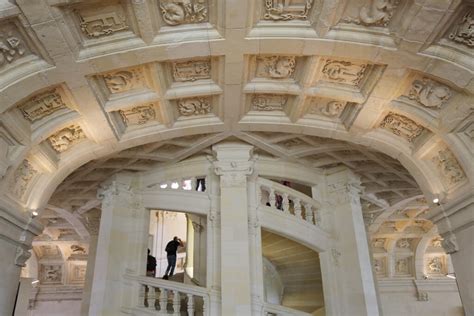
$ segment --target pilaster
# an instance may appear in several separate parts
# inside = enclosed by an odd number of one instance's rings
[[[220,176],[220,195],[221,253],[221,292],[222,300],[221,315],[251,315],[252,295],[250,278],[251,272],[249,246],[249,221],[247,187],[247,177],[253,173],[254,162],[251,157],[253,147],[245,144],[228,142],[213,146],[216,157],[214,167],[216,174]]]

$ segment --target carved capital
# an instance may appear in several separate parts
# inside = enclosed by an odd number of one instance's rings
[[[214,146],[213,148],[216,158],[213,162],[214,166],[214,170],[217,175],[221,176],[221,187],[225,187],[244,186],[246,183],[246,177],[253,173],[255,160],[252,157],[252,153],[253,147],[248,145],[237,143],[225,143]]]
[[[364,189],[360,186],[360,182],[353,178],[353,181],[344,179],[333,183],[329,183],[327,191],[329,196],[329,200],[337,203],[335,204],[350,203],[348,202],[355,203],[360,202],[360,196],[363,190]]]
[[[26,261],[30,258],[31,254],[26,246],[23,245],[16,247],[15,263],[17,266],[24,267],[26,266]]]
[[[456,237],[453,233],[446,233],[448,234],[442,236],[443,238],[443,240],[441,242],[442,247],[443,247],[447,254],[452,254],[460,250],[457,242]]]
[[[104,183],[100,184],[99,188],[97,192],[97,198],[104,201],[107,200],[113,196],[117,196],[118,195],[120,191],[125,192],[130,192],[131,188],[128,184],[120,183],[116,181],[111,181],[113,182]]]

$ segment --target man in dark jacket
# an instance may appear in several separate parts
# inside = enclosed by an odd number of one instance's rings
[[[165,249],[167,253],[167,258],[168,264],[165,275],[164,275],[163,279],[167,279],[173,275],[176,263],[177,257],[177,251],[178,247],[182,247],[183,245],[182,241],[176,235],[167,245]]]
[[[156,258],[150,255],[150,249],[148,249],[147,266],[147,271],[146,275],[148,276],[155,277],[157,263],[156,262]]]

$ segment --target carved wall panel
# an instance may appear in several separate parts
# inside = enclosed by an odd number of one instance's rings
[[[366,1],[366,4],[359,8],[358,9],[358,16],[347,16],[342,19],[342,22],[347,23],[352,23],[367,26],[387,27],[391,20],[396,10],[400,3],[400,0],[375,0],[371,1]]]
[[[397,248],[406,249],[410,249],[412,245],[412,241],[411,239],[403,238],[398,240],[397,240],[396,244]]]
[[[411,257],[396,257],[395,260],[395,275],[398,276],[409,276],[412,274],[412,270],[413,258]]]
[[[377,257],[373,258],[373,267],[375,272],[378,277],[382,277],[386,276],[387,272],[387,261],[385,257]]]
[[[428,275],[437,276],[444,276],[447,272],[447,268],[446,257],[443,255],[438,255],[436,256],[431,256],[426,259],[426,264],[425,268],[426,272]]]
[[[445,147],[445,148],[439,150],[436,155],[432,159],[432,161],[435,165],[442,176],[449,186],[451,186],[463,181],[467,178],[462,168],[453,154],[449,149]]]
[[[455,22],[447,36],[447,38],[457,44],[466,46],[470,48],[474,47],[474,12],[473,8],[466,8],[465,13],[461,14],[459,18]]]
[[[264,8],[263,20],[278,21],[303,20],[307,20],[309,17],[311,9],[313,5],[313,0],[262,0]]]
[[[451,96],[451,92],[450,88],[433,80],[426,78],[421,79],[413,81],[408,95],[408,98],[415,101],[419,104],[425,107],[439,109],[448,101]]]
[[[73,10],[79,22],[79,29],[86,38],[93,39],[111,36],[120,32],[127,31],[130,29],[125,10],[119,2],[111,3],[104,5],[97,3],[95,5],[87,7],[78,7]]]
[[[294,76],[296,65],[296,56],[258,56],[256,59],[256,70],[255,77],[265,78],[272,79],[285,79],[294,78]]]
[[[87,266],[86,264],[78,264],[74,263],[69,265],[68,278],[68,282],[74,284],[80,284],[84,283],[86,274]]]
[[[162,18],[165,23],[170,26],[174,26],[184,24],[199,23],[208,22],[209,18],[208,17],[208,0],[188,0],[184,1],[180,0],[160,0],[159,5],[161,12]]]
[[[124,93],[133,90],[141,89],[146,87],[146,83],[145,79],[143,75],[142,68],[138,67],[123,70],[119,70],[111,72],[101,75],[108,90],[112,94]]]
[[[403,138],[407,140],[408,142],[413,143],[416,138],[421,135],[421,133],[425,130],[423,126],[420,125],[408,118],[404,116],[397,114],[393,113],[389,113],[383,120],[380,125],[380,127],[386,129],[390,131],[394,134]]]
[[[0,71],[6,66],[13,63],[17,60],[32,53],[28,45],[23,36],[14,23],[10,22],[0,23]]]
[[[14,173],[13,178],[13,182],[11,187],[11,192],[18,197],[21,198],[23,197],[28,188],[35,176],[39,174],[39,171],[33,167],[33,165],[27,160],[23,160],[23,161]]]
[[[40,267],[40,280],[41,284],[61,284],[62,282],[62,265],[58,264],[41,264]]]
[[[77,125],[72,125],[57,132],[48,138],[51,145],[56,152],[61,153],[67,150],[74,144],[85,138],[85,135],[81,127]]]
[[[209,97],[196,97],[194,98],[181,99],[177,101],[178,107],[178,111],[181,116],[193,116],[209,114],[212,111],[211,100]]]
[[[310,101],[309,110],[309,114],[321,115],[330,118],[339,118],[344,110],[348,103],[348,102],[344,101],[334,100],[322,98],[314,98]]]
[[[178,61],[172,63],[172,72],[174,81],[179,82],[194,81],[202,79],[211,79],[211,62],[209,58],[205,60],[198,60]]]
[[[42,119],[50,115],[59,110],[68,108],[63,98],[63,95],[59,88],[55,88],[50,90],[37,94],[32,97],[18,107],[20,110],[24,118],[33,123],[34,122]]]
[[[157,119],[156,105],[152,103],[151,104],[143,105],[136,106],[129,109],[119,110],[120,116],[123,122],[126,126],[135,125],[142,125]]]
[[[361,82],[364,78],[368,64],[355,63],[347,61],[331,60],[327,60],[322,68],[323,80],[354,86],[359,86]]]
[[[288,95],[270,94],[257,94],[252,96],[251,103],[251,109],[257,111],[283,111],[288,101]]]

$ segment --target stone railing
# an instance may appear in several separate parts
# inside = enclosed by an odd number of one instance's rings
[[[189,177],[181,179],[175,179],[161,182],[156,184],[150,185],[147,187],[157,187],[161,190],[178,190],[191,191],[195,191],[206,192],[206,186],[207,182],[205,176],[200,177]]]
[[[263,315],[266,316],[311,316],[312,314],[300,311],[286,307],[279,305],[265,303],[264,307],[264,311]]]
[[[261,206],[265,206],[286,214],[294,216],[309,223],[317,226],[321,225],[320,211],[320,206],[319,202],[308,196],[302,193],[284,185],[266,179],[260,178],[257,181],[257,195]]]
[[[140,291],[138,305],[135,309],[138,312],[143,312],[143,315],[183,315],[196,316],[201,315],[205,316],[209,315],[208,307],[209,303],[208,289],[192,285],[189,285],[171,281],[142,276],[129,276],[126,277],[140,283]]]

